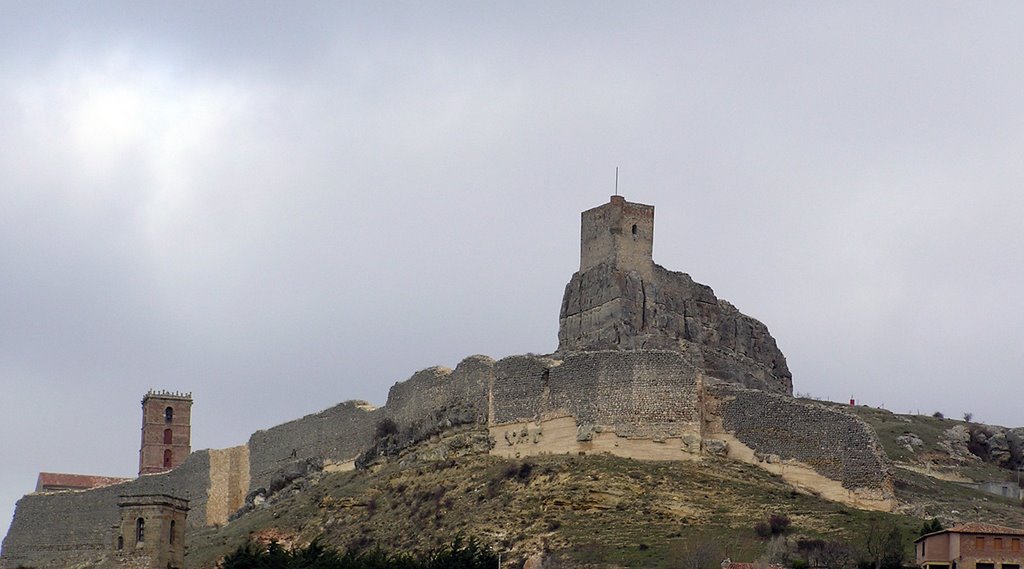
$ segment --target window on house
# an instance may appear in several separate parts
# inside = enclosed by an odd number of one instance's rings
[[[170,520],[169,543],[173,545],[175,542],[175,536],[176,524],[174,520]]]
[[[1010,547],[1011,551],[1019,552],[1021,549],[1021,543],[1019,538],[1012,538],[1010,543]]]
[[[172,430],[170,429],[165,429],[163,435],[163,440],[164,444],[172,444]]]
[[[163,464],[164,468],[170,468],[171,466],[173,455],[172,451],[168,449],[164,451]]]
[[[1020,565],[1018,564],[1002,563],[1001,565],[1001,569],[1020,569]]]
[[[975,565],[976,569],[995,569],[995,564],[993,563],[980,563],[980,562]]]
[[[920,554],[923,558],[925,555],[925,547],[926,541],[922,541],[921,543],[920,550]]]
[[[993,539],[994,547],[996,549],[1002,549],[1003,547],[1003,539],[998,537],[997,537]]]
[[[978,549],[984,549],[985,545],[985,538],[981,536],[977,536],[976,538],[975,536],[975,548]]]
[[[137,519],[136,526],[136,542],[144,542],[145,528],[145,520],[141,517]]]

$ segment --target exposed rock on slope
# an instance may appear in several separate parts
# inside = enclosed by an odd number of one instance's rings
[[[649,278],[635,270],[626,270],[603,263],[575,274],[566,287],[560,315],[559,352],[602,350],[672,350],[686,352],[708,375],[749,387],[780,393],[792,394],[792,377],[784,357],[764,323],[743,314],[728,302],[717,298],[710,287],[696,282],[686,273],[669,271],[653,263]]]

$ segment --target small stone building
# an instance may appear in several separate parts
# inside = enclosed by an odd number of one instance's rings
[[[1024,560],[1024,551],[1021,544],[1024,539],[1024,530],[988,524],[970,523],[949,528],[920,537],[915,542],[916,564],[925,569],[1020,569]]]
[[[188,500],[162,494],[121,495],[118,505],[120,510],[120,524],[114,528],[112,545],[116,566],[125,569],[180,569],[184,564],[186,518],[188,510]]]

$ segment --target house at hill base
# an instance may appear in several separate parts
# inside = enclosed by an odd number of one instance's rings
[[[925,569],[1020,569],[1024,560],[1024,553],[1021,543],[1024,538],[1024,530],[988,524],[970,523],[953,527],[925,535],[915,540],[916,564]]]

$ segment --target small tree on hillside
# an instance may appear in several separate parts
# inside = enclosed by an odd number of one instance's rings
[[[924,522],[921,528],[919,536],[923,536],[932,533],[940,531],[944,529],[941,523],[937,518],[933,518],[925,522]]]

